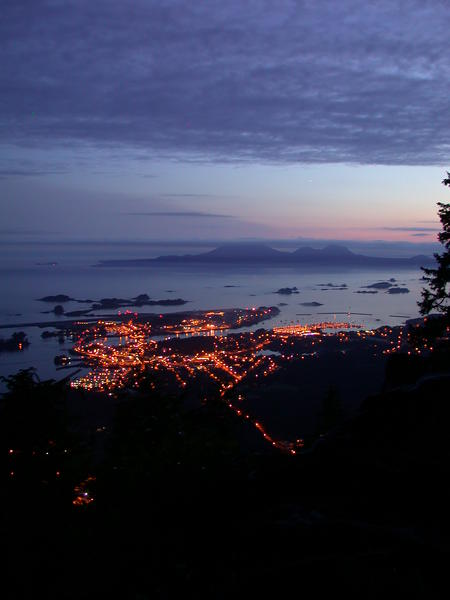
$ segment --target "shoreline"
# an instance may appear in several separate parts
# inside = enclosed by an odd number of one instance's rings
[[[0,324],[0,329],[5,329],[25,327],[36,327],[40,328],[51,327],[62,329],[68,328],[85,323],[94,323],[100,320],[106,319],[119,322],[126,322],[133,318],[139,322],[143,321],[148,322],[155,318],[158,323],[162,315],[164,319],[170,319],[175,318],[179,319],[197,316],[202,316],[210,312],[221,312],[231,314],[237,311],[241,311],[251,314],[253,309],[236,307],[228,308],[182,311],[163,313],[138,313],[137,315],[133,312],[119,315],[115,314],[102,314],[83,317],[62,321],[61,320],[28,322],[24,323]],[[273,306],[269,307],[259,307],[255,310],[263,309],[270,309],[270,313],[266,316],[255,322],[261,322],[278,315],[280,311],[278,307]],[[238,326],[232,328],[240,328]],[[245,325],[239,326],[244,327]]]

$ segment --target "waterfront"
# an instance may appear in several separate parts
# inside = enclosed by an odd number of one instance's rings
[[[403,270],[288,267],[241,267],[237,265],[217,268],[200,265],[173,265],[163,268],[98,268],[91,266],[101,259],[122,256],[130,257],[142,255],[145,249],[138,246],[104,245],[98,244],[85,247],[61,245],[34,246],[26,245],[17,252],[17,247],[4,245],[0,266],[0,278],[8,292],[0,298],[0,324],[15,326],[1,331],[1,337],[9,337],[13,331],[24,330],[32,344],[20,354],[0,353],[0,375],[8,375],[22,368],[35,366],[43,377],[57,376],[53,362],[54,355],[68,348],[54,340],[41,340],[42,330],[36,327],[22,328],[21,324],[64,320],[64,316],[56,317],[48,312],[54,305],[37,301],[45,295],[66,294],[74,298],[93,299],[117,297],[130,298],[146,293],[152,298],[172,299],[181,298],[187,300],[186,310],[221,310],[235,307],[278,306],[281,313],[272,319],[271,326],[282,326],[294,323],[311,323],[334,319],[341,320],[355,319],[367,328],[378,327],[383,324],[394,326],[404,323],[406,319],[418,316],[417,302],[422,285],[420,269]],[[394,278],[400,286],[410,289],[408,294],[389,294],[379,289],[376,294],[360,293],[367,290],[365,286]],[[180,312],[180,306],[160,306],[150,310],[164,314]],[[299,294],[285,295],[275,293],[280,289],[294,286],[298,288]],[[87,307],[75,302],[64,303],[65,312]],[[92,318],[101,315],[117,316],[117,310],[92,312]],[[153,249],[154,255],[164,251],[162,247]],[[144,306],[137,312],[149,312]]]
[[[253,307],[248,309],[215,310],[148,315],[129,312],[114,319],[87,321],[67,321],[52,330],[44,329],[41,337],[46,340],[58,340],[59,352],[54,361],[70,380],[71,389],[116,397],[122,390],[139,389],[143,380],[149,377],[157,388],[184,394],[185,401],[198,406],[214,399],[220,399],[236,416],[246,420],[260,433],[265,442],[281,450],[294,454],[304,446],[303,434],[312,435],[318,404],[330,390],[344,389],[348,382],[358,383],[359,394],[357,398],[346,390],[347,409],[354,410],[362,399],[361,391],[370,392],[377,389],[387,356],[401,351],[411,354],[431,353],[433,349],[424,341],[414,348],[410,342],[410,327],[383,327],[368,329],[356,321],[325,321],[306,324],[272,325],[271,321],[279,316],[278,307]],[[294,404],[306,412],[293,429],[289,411],[289,401],[279,401],[277,387],[281,383],[284,387],[284,397],[289,397],[289,385],[296,394],[308,390],[306,403],[299,394]],[[267,399],[277,404],[267,412]],[[299,382],[292,387],[292,376]],[[262,421],[260,403],[265,417]],[[358,369],[354,366],[357,357]]]

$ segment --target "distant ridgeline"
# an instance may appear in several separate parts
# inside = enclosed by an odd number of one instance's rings
[[[154,266],[159,264],[182,263],[234,263],[284,265],[322,265],[374,267],[384,266],[401,267],[418,267],[431,264],[435,261],[431,256],[419,255],[408,258],[382,257],[368,256],[352,252],[344,246],[338,245],[329,245],[320,250],[309,247],[301,247],[293,252],[279,251],[265,244],[253,243],[242,243],[240,244],[228,244],[207,252],[194,255],[189,254],[160,256],[153,259],[109,260],[100,261],[97,266]]]

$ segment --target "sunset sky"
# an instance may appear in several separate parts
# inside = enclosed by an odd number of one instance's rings
[[[1,239],[80,239],[199,240],[258,238],[298,238],[433,241],[439,228],[435,202],[449,198],[440,182],[450,165],[450,84],[449,5],[447,1],[257,0],[200,1],[160,0],[107,1],[11,0],[3,4],[0,22],[1,71],[0,76],[0,230]]]

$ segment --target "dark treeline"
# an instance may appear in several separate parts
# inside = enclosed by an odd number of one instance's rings
[[[450,531],[448,479],[450,467],[448,433],[449,350],[441,329],[434,353],[427,358],[404,355],[389,359],[384,392],[365,401],[358,416],[343,420],[336,391],[330,388],[318,417],[317,437],[304,452],[294,457],[258,445],[253,432],[214,397],[192,408],[186,398],[152,377],[142,377],[138,390],[123,391],[117,398],[73,392],[65,382],[39,381],[30,369],[6,379],[8,389],[2,399],[0,423],[2,534],[7,550],[7,575],[3,580],[4,598],[178,598],[279,597],[293,590],[322,597],[338,594],[376,599],[386,593],[431,598],[446,597],[446,571],[440,567],[448,557]]]

